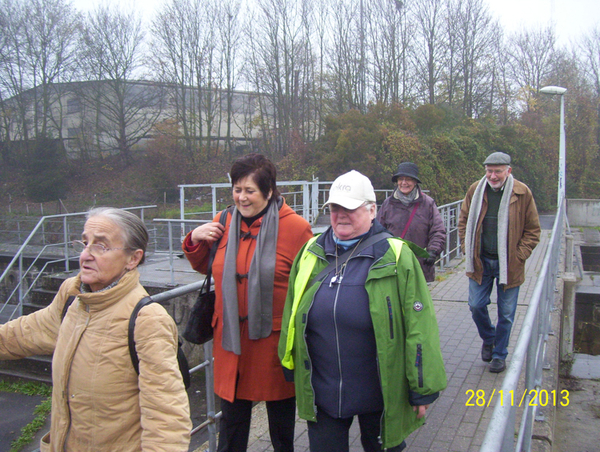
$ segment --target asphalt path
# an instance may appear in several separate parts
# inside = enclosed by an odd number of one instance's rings
[[[44,396],[30,396],[21,394],[0,392],[0,451],[9,451],[12,442],[20,437],[22,428],[31,422],[34,418],[34,408],[44,400]],[[29,452],[38,448],[38,444],[32,444],[30,449],[27,447],[22,450],[25,452]]]

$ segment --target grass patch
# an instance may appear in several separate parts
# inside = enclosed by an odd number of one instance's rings
[[[35,418],[29,424],[22,428],[20,437],[12,442],[10,452],[17,452],[21,451],[23,447],[31,443],[35,435],[43,426],[47,417],[51,411],[51,401],[52,387],[46,384],[34,382],[8,382],[4,380],[0,380],[0,392],[21,393],[27,395],[39,395],[47,398],[34,409]]]

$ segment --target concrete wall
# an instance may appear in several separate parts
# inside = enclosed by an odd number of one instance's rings
[[[571,226],[592,227],[600,226],[600,200],[596,199],[567,199],[567,215]]]

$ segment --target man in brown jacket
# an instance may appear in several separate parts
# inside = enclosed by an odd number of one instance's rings
[[[490,372],[498,373],[504,371],[508,345],[518,299],[519,289],[525,278],[525,262],[539,241],[540,235],[539,218],[532,193],[526,185],[513,178],[510,155],[500,152],[493,152],[484,162],[486,173],[481,180],[471,185],[462,204],[459,220],[459,233],[466,259],[466,272],[469,279],[469,306],[480,336],[483,341],[481,356],[483,361],[490,362]],[[498,321],[496,327],[492,324],[488,311],[494,279],[497,287]]]

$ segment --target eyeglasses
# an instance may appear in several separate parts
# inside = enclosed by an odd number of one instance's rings
[[[101,244],[86,244],[85,242],[77,240],[71,241],[71,246],[76,253],[80,254],[87,248],[89,252],[92,256],[99,257],[103,255],[109,251],[120,250],[124,250],[133,249],[128,247],[120,248],[108,248]]]

